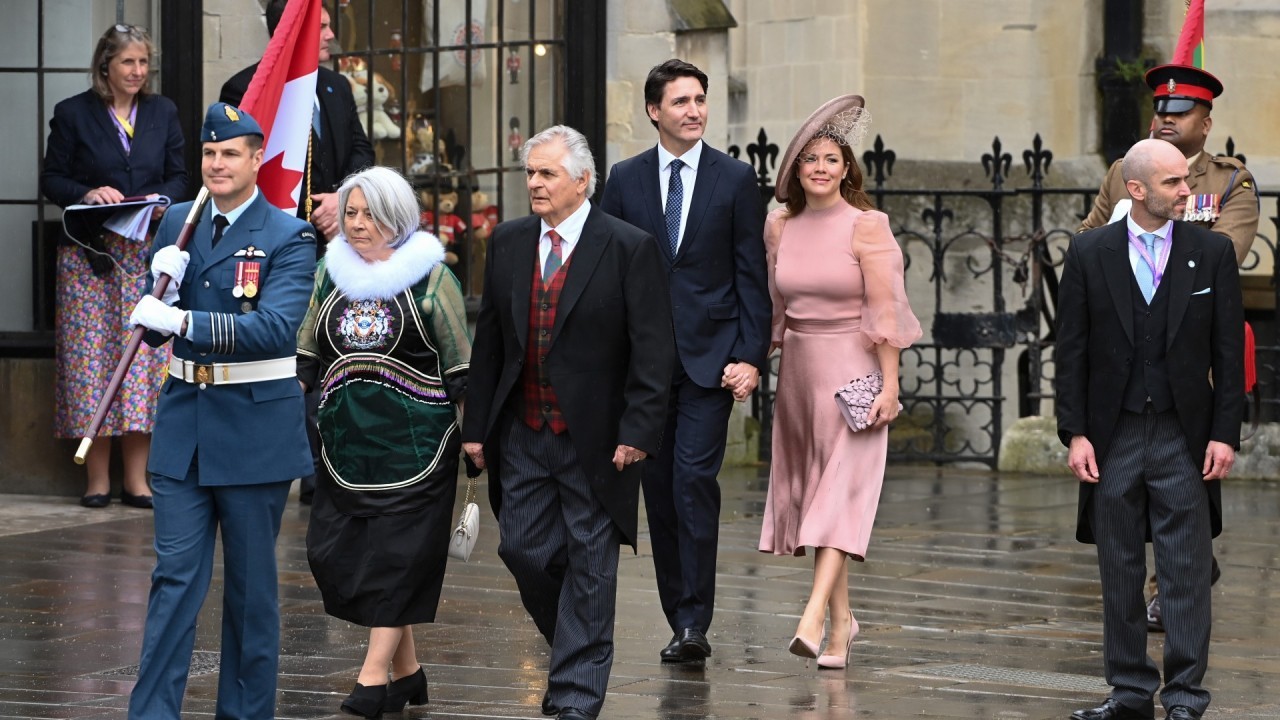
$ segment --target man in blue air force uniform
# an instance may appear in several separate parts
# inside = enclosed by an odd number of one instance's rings
[[[138,681],[130,699],[129,718],[179,718],[195,636],[196,620],[210,583],[216,534],[222,532],[225,571],[220,675],[216,713],[218,718],[273,718],[278,657],[279,620],[274,546],[291,481],[311,471],[302,391],[296,379],[296,334],[307,308],[314,273],[315,233],[311,225],[270,205],[255,185],[263,157],[263,132],[251,116],[231,106],[216,102],[208,111],[202,130],[202,177],[211,195],[185,253],[173,246],[191,204],[176,205],[165,217],[156,235],[152,277],[164,271],[173,278],[163,299],[143,297],[130,320],[149,329],[144,340],[156,347],[173,340],[170,376],[161,391],[149,462],[155,506],[155,547],[157,558],[148,605]]]

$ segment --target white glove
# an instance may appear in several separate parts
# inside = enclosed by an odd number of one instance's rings
[[[171,279],[161,299],[166,305],[172,305],[177,302],[181,283],[190,258],[189,252],[178,250],[177,245],[168,245],[157,251],[151,263],[151,272],[153,283],[157,281],[162,273],[169,275]]]
[[[135,307],[131,314],[129,322],[133,325],[140,325],[168,336],[181,333],[182,326],[188,315],[187,311],[171,306],[152,296],[148,295],[143,297]]]

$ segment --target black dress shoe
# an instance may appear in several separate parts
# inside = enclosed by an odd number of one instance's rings
[[[1075,720],[1153,720],[1154,715],[1153,711],[1142,712],[1128,707],[1109,697],[1101,706],[1094,708],[1074,711],[1071,716]]]
[[[559,711],[558,720],[595,720],[596,717],[576,708],[564,708]]]
[[[1211,577],[1211,585],[1215,585],[1219,580],[1222,573],[1218,562],[1216,556],[1212,556]]]
[[[1146,616],[1148,632],[1161,633],[1165,632],[1162,621],[1160,597],[1158,594],[1151,598],[1146,608]]]
[[[679,662],[679,651],[681,643],[681,633],[677,632],[672,637],[668,645],[663,648],[660,652],[660,657],[662,662]]]
[[[424,670],[420,666],[417,672],[391,682],[387,688],[384,712],[399,712],[403,710],[406,704],[423,705],[428,702],[428,688]]]
[[[1186,706],[1174,706],[1167,711],[1166,720],[1200,720],[1202,714]]]
[[[559,714],[560,710],[552,701],[549,695],[549,691],[546,692],[543,697],[541,705],[541,712],[544,716],[553,717]]]
[[[703,660],[712,654],[711,646],[703,633],[695,628],[684,628],[676,634],[671,643],[660,654],[664,662],[687,662]]]
[[[382,717],[387,699],[387,685],[365,686],[357,683],[353,691],[341,704],[341,710],[346,713],[363,717],[372,720]]]
[[[98,509],[107,507],[110,503],[110,495],[107,494],[84,495],[80,500],[80,505],[87,508]]]
[[[141,495],[135,495],[123,490],[121,492],[121,500],[122,504],[141,509],[153,509],[153,498],[151,494]]]

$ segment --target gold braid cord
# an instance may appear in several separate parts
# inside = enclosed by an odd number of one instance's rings
[[[307,220],[310,221],[312,212],[312,201],[310,192],[312,176],[312,144],[314,136],[314,132],[309,132],[308,137],[307,162],[305,179],[306,181],[302,189],[304,196],[304,207]]]

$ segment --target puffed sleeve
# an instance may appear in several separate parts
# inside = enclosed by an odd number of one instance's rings
[[[922,336],[922,329],[910,307],[905,288],[903,254],[890,229],[887,215],[877,211],[868,211],[860,214],[854,222],[853,251],[863,273],[865,296],[860,329],[873,344],[887,343],[898,348],[908,347]]]
[[[429,290],[423,302],[423,310],[430,320],[432,338],[438,351],[441,370],[451,402],[461,403],[465,397],[471,353],[471,338],[467,328],[465,303],[459,282],[454,274],[443,264],[439,264],[431,272],[429,278]]]
[[[323,283],[326,277],[325,260],[322,258],[317,265],[314,284],[307,312],[298,333],[297,342],[297,378],[306,385],[308,389],[313,389],[321,373],[322,362],[319,345],[315,332],[318,321],[319,306],[322,300],[321,295]]]
[[[777,255],[787,212],[785,208],[777,208],[769,213],[766,219],[764,231],[768,278],[768,286],[772,304],[771,343],[781,343],[783,338],[785,323],[785,304],[776,284],[775,274]]]

